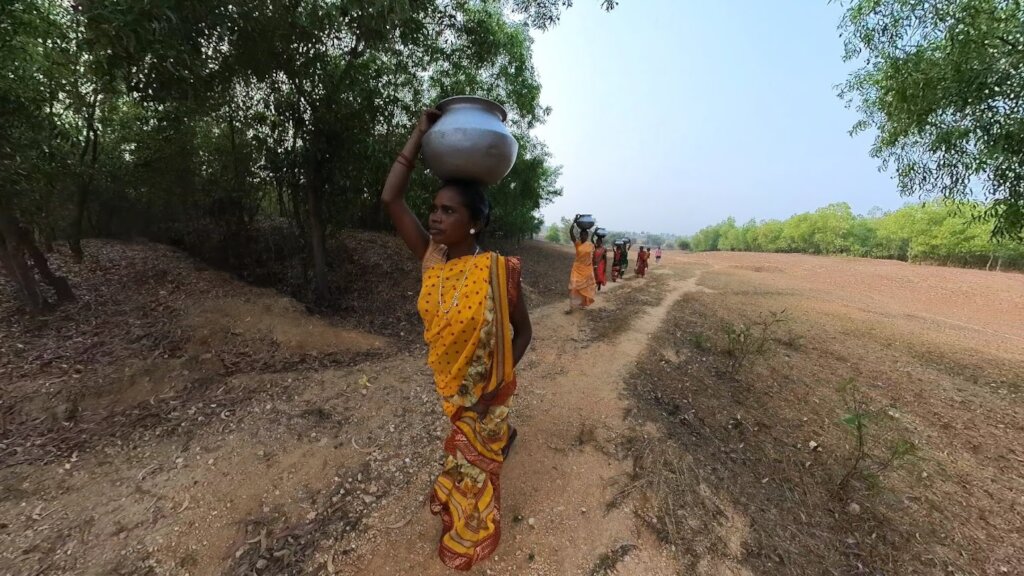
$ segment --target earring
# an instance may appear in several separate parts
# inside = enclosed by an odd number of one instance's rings
[[[476,230],[475,228],[471,228],[470,233],[472,234],[476,234]]]

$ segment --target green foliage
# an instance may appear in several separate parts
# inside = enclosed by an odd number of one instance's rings
[[[996,238],[1024,238],[1024,81],[1024,3],[999,0],[844,0],[847,9],[840,26],[845,42],[845,59],[861,64],[841,87],[841,96],[863,116],[852,132],[878,131],[872,153],[885,167],[893,166],[902,194],[959,200],[984,198],[983,214]]]
[[[727,250],[769,252],[795,252],[826,255],[846,255],[970,267],[1002,269],[1024,269],[1024,244],[1010,240],[997,240],[992,237],[993,224],[985,219],[986,207],[976,203],[948,205],[938,201],[912,204],[888,213],[877,211],[868,216],[855,215],[846,203],[835,203],[810,213],[797,214],[786,220],[751,221],[738,228],[732,218],[703,229],[693,236],[691,243],[695,250]]]
[[[422,108],[453,94],[479,94],[499,101],[509,110],[509,126],[520,142],[519,158],[508,177],[489,191],[494,207],[490,236],[514,242],[541,231],[539,209],[560,194],[558,169],[545,145],[529,134],[550,112],[540,104],[540,85],[533,66],[531,29],[554,25],[567,0],[517,0],[382,2],[347,0],[157,0],[150,2],[110,0],[70,3],[59,0],[9,0],[0,5],[0,205],[42,236],[67,238],[74,246],[81,235],[143,235],[207,253],[214,245],[223,248],[222,260],[251,251],[251,242],[269,220],[285,223],[312,260],[318,294],[325,288],[327,230],[344,227],[386,228],[378,198],[385,175]],[[436,183],[419,171],[413,179],[408,201],[423,215]]]
[[[544,234],[544,239],[552,243],[563,244],[567,244],[571,242],[569,234],[569,228],[571,224],[571,219],[567,217],[563,216],[557,222],[547,225]]]
[[[667,244],[664,236],[659,234],[651,233],[647,235],[647,245],[655,248]]]
[[[853,444],[851,448],[850,463],[837,485],[838,490],[844,490],[850,486],[853,480],[858,479],[870,488],[879,488],[882,475],[903,463],[917,454],[917,447],[915,443],[902,437],[890,435],[886,436],[881,432],[886,423],[882,411],[871,408],[858,384],[851,378],[839,384],[838,391],[844,402],[844,412],[840,421],[850,432],[853,437]],[[869,433],[875,427],[879,428],[879,432]]]
[[[706,334],[699,332],[692,335],[690,343],[695,348],[702,351],[710,349],[711,346],[710,341]]]
[[[69,155],[70,119],[61,114],[53,102],[53,94],[65,87],[65,78],[75,70],[70,56],[71,40],[60,10],[50,2],[42,0],[17,0],[0,6],[0,127],[0,190],[0,210],[17,211],[25,222],[41,221],[66,196],[66,175],[71,165]]]
[[[692,236],[690,240],[693,250],[698,251],[715,251],[720,249],[719,245],[722,238],[731,234],[736,227],[734,218],[730,217],[724,221],[714,226],[705,227]]]
[[[692,244],[690,238],[686,237],[679,237],[676,242],[676,247],[681,250],[687,251],[692,249]]]

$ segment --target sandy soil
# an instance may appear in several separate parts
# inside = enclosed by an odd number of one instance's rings
[[[901,556],[915,552],[894,517],[914,518],[928,551],[962,573],[1015,573],[1021,552],[1021,373],[1024,332],[1024,276],[869,261],[781,255],[684,255],[670,251],[646,278],[611,284],[592,310],[567,316],[558,294],[558,253],[546,248],[528,293],[533,299],[534,345],[521,367],[516,413],[519,440],[503,477],[503,543],[496,556],[474,572],[500,574],[679,574],[820,573],[790,557],[766,535],[775,505],[779,519],[800,516],[785,500],[758,500],[753,488],[729,479],[751,477],[758,486],[776,443],[801,444],[814,437],[826,446],[816,483],[827,486],[843,463],[842,432],[833,426],[842,407],[808,382],[849,375],[862,379],[872,398],[899,410],[901,426],[921,445],[928,462],[887,477],[889,494],[906,495],[909,481],[920,484],[909,503],[883,510],[881,504],[908,498],[855,496],[866,517],[892,534],[891,549]],[[310,317],[301,306],[268,290],[254,289],[161,247],[109,244],[91,264],[103,273],[77,279],[105,299],[42,321],[17,321],[0,342],[0,432],[0,574],[443,574],[435,552],[440,525],[427,511],[425,497],[438,466],[445,425],[423,362],[424,348],[413,340],[362,332],[367,322],[344,324]],[[739,380],[722,375],[714,348],[719,324],[786,307],[793,318],[780,338],[778,353],[751,366]],[[709,480],[688,484],[691,525],[690,540],[667,538],[653,485],[638,484],[648,446],[663,447]],[[758,451],[761,469],[737,470],[731,450],[721,451],[737,401],[745,423],[772,432],[738,442]],[[845,532],[836,519],[847,505],[815,494],[813,501],[833,523],[811,520],[829,552],[870,527],[864,521]],[[705,413],[706,441],[690,442],[666,403],[685,407],[687,397]],[[148,295],[144,304],[114,304],[118,297],[98,288],[115,267],[121,283]],[[820,556],[836,573],[850,573],[852,552]],[[794,553],[813,558],[814,538],[793,538]],[[687,344],[699,329],[713,347],[699,352]],[[956,521],[963,529],[944,538],[932,525]],[[792,470],[770,469],[784,493]],[[879,547],[861,546],[872,562]],[[804,455],[784,461],[803,467]],[[566,279],[572,255],[564,250]]]

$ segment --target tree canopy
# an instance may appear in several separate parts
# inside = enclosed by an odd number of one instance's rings
[[[1024,237],[1024,4],[1015,0],[845,0],[846,13],[839,27],[845,39],[845,59],[861,65],[841,87],[841,93],[863,116],[852,131],[878,130],[871,154],[894,169],[901,193],[954,200],[975,199],[985,202],[983,215],[994,223],[991,231],[996,237]]]
[[[547,117],[533,63],[530,29],[553,26],[569,0],[431,0],[420,2],[367,2],[359,0],[89,0],[9,0],[0,7],[0,221],[11,225],[0,233],[0,262],[22,288],[21,275],[12,272],[38,240],[45,247],[63,238],[80,257],[82,236],[145,236],[229,260],[264,240],[268,229],[288,231],[308,258],[308,284],[315,299],[328,297],[326,236],[332,228],[387,228],[377,201],[388,168],[422,108],[454,94],[476,94],[497,100],[509,110],[509,127],[520,142],[518,161],[508,177],[489,192],[494,206],[492,236],[517,240],[540,231],[537,209],[559,194],[558,172],[545,145],[529,133]],[[425,209],[436,183],[420,172],[414,178],[409,199],[414,209]]]

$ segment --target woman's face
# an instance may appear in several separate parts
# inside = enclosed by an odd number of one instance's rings
[[[467,241],[471,235],[469,230],[477,225],[472,220],[469,210],[464,206],[460,194],[451,187],[447,186],[440,189],[435,196],[428,220],[428,231],[432,239],[436,243],[447,245],[452,245]]]

